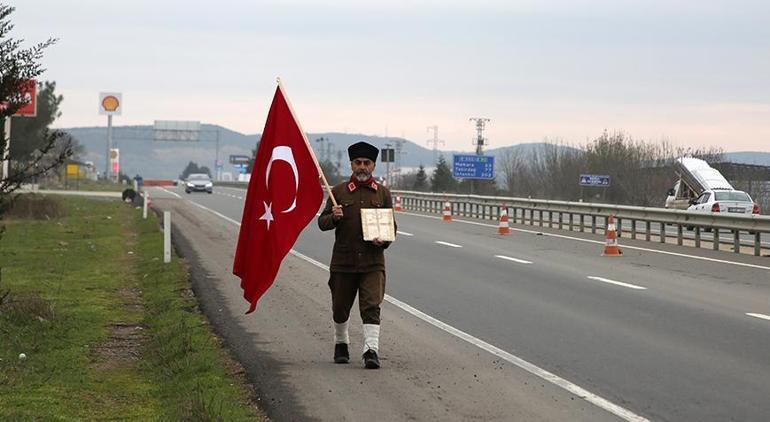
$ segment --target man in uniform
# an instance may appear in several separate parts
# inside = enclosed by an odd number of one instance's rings
[[[376,238],[372,241],[364,241],[361,220],[361,208],[392,208],[391,194],[387,188],[375,182],[372,176],[379,150],[367,142],[358,142],[348,148],[352,172],[350,179],[333,187],[332,192],[338,204],[334,207],[330,198],[318,219],[318,225],[322,231],[335,229],[335,240],[330,268],[329,286],[331,290],[333,318],[335,325],[334,363],[349,363],[349,350],[348,323],[351,309],[357,293],[364,334],[363,356],[364,366],[369,369],[376,369],[380,367],[379,357],[380,307],[384,297],[385,279],[384,250],[391,244]]]

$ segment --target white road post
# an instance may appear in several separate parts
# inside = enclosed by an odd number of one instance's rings
[[[143,195],[143,219],[147,220],[147,214],[149,198],[149,192],[144,190]]]
[[[3,132],[6,139],[5,149],[4,152],[4,156],[0,158],[2,162],[2,177],[0,180],[4,180],[8,179],[9,175],[10,159],[10,144],[11,138],[10,134],[11,128],[11,116],[7,116],[4,120],[4,128]]]
[[[133,188],[135,192],[138,192],[138,183],[137,179],[134,179],[133,182]]]
[[[164,211],[164,224],[163,222],[164,230],[164,263],[171,263],[171,215],[170,211]]]

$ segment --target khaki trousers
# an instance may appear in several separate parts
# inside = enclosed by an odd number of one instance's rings
[[[351,309],[358,293],[360,315],[364,324],[380,324],[380,306],[384,298],[385,284],[385,271],[372,271],[374,272],[357,273],[331,272],[329,282],[332,298],[333,321],[339,324],[348,321]]]

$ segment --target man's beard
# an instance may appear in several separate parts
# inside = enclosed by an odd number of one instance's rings
[[[355,178],[358,182],[363,182],[367,181],[370,177],[370,173],[369,173],[365,171],[358,171],[354,174]]]

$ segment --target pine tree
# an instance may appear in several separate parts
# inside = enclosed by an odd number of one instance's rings
[[[0,2],[0,157],[4,157],[8,146],[5,131],[5,119],[9,119],[27,102],[22,93],[22,87],[42,74],[44,70],[40,62],[42,58],[44,50],[55,43],[54,38],[27,48],[21,48],[22,40],[12,38],[9,33],[15,28],[9,17],[14,12],[14,8]],[[71,137],[60,131],[49,131],[46,127],[41,135],[42,141],[32,158],[22,163],[11,162],[8,178],[0,180],[0,216],[1,218],[10,201],[12,193],[19,189],[22,185],[49,171],[57,168],[72,154]]]
[[[431,177],[431,190],[434,192],[455,192],[457,187],[457,180],[453,177],[452,172],[443,155],[441,155],[438,160],[437,166]]]
[[[428,180],[426,172],[423,164],[420,164],[412,189],[415,191],[426,191],[428,187]]]

